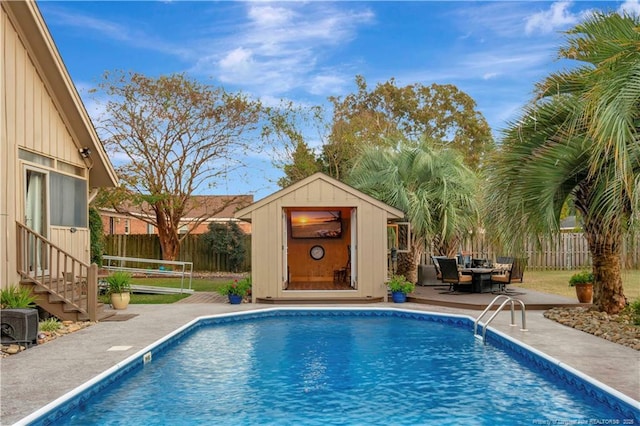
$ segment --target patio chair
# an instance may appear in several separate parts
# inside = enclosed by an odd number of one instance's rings
[[[512,276],[512,281],[519,280],[522,284],[523,280],[524,271],[527,265],[528,261],[528,257],[524,257],[520,258],[515,258],[513,263]]]
[[[440,280],[442,279],[442,275],[439,263],[439,260],[443,259],[447,259],[447,257],[445,256],[437,256],[431,255],[431,257],[436,273],[436,278]]]
[[[468,287],[470,292],[472,285],[472,275],[464,275],[459,272],[458,269],[457,259],[441,258],[438,261],[441,271],[442,276],[441,281],[449,284],[449,292],[456,291],[463,286]]]
[[[507,287],[511,282],[512,277],[513,265],[513,258],[498,258],[498,260],[511,260],[511,263],[502,263],[496,262],[494,265],[494,271],[491,275],[491,283],[492,289],[494,284],[498,284],[498,290],[503,293],[508,293]]]

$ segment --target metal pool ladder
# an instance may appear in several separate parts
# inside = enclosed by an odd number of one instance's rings
[[[477,318],[474,323],[474,336],[481,339],[486,345],[486,328],[490,323],[504,307],[508,303],[510,303],[511,311],[511,326],[516,326],[515,321],[515,311],[514,306],[516,302],[520,304],[522,313],[522,327],[519,331],[528,331],[526,327],[526,315],[525,304],[519,299],[502,294],[495,297],[493,300]],[[505,299],[492,315],[482,327],[482,335],[480,336],[477,331],[478,325],[480,320],[493,306],[499,299]]]

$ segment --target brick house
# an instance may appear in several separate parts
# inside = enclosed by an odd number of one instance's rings
[[[247,234],[251,233],[251,224],[237,219],[233,216],[236,211],[253,203],[253,195],[226,195],[220,196],[212,195],[210,196],[193,196],[186,209],[188,213],[181,222],[180,233],[185,233],[190,229],[192,234],[202,234],[207,232],[209,224],[213,222],[237,222],[241,230]],[[131,207],[114,209],[98,208],[102,220],[105,235],[116,235],[157,234],[157,228],[144,220],[145,216],[153,218],[151,209],[144,206]]]

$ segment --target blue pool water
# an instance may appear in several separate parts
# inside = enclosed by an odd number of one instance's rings
[[[358,424],[401,425],[458,424],[473,425],[492,424],[638,424],[638,412],[615,398],[594,390],[579,379],[548,367],[517,350],[499,336],[489,332],[489,345],[473,337],[471,321],[466,318],[388,311],[285,311],[204,320],[152,351],[152,361],[143,365],[141,360],[132,363],[121,380],[102,380],[93,395],[90,390],[56,412],[41,418],[38,422],[73,425],[101,424],[182,425],[198,424],[243,425],[347,425]]]

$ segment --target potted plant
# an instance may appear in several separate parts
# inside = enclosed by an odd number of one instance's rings
[[[240,304],[244,298],[250,293],[252,284],[251,277],[249,277],[239,280],[235,280],[231,282],[224,284],[218,288],[218,292],[222,295],[228,296],[229,302],[231,304]]]
[[[130,273],[123,271],[117,271],[104,278],[108,286],[108,293],[110,296],[111,303],[114,309],[126,309],[130,301],[131,283],[132,277]]]
[[[404,276],[400,275],[393,275],[387,283],[388,287],[392,294],[392,300],[396,303],[402,303],[406,301],[406,294],[413,292],[415,288],[415,284],[411,282],[406,280]]]
[[[593,293],[593,288],[594,276],[592,272],[586,271],[582,271],[571,276],[569,281],[569,285],[576,288],[576,294],[578,299],[580,303],[592,303]]]

